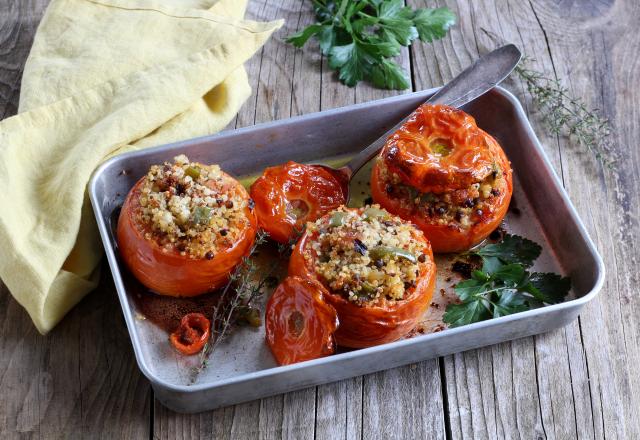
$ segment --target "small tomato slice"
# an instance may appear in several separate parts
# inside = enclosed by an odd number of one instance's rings
[[[175,348],[181,353],[185,355],[192,355],[201,351],[210,338],[210,321],[202,313],[189,313],[182,318],[179,326],[170,336],[170,341]]]
[[[326,356],[334,353],[335,347],[334,333],[338,326],[338,319],[335,309],[324,301],[322,293],[318,285],[309,280],[298,277],[287,277],[276,289],[268,302],[266,309],[266,341],[279,365],[285,365]]]
[[[259,226],[268,233],[273,240],[282,243],[287,243],[291,240],[297,238],[307,221],[314,221],[326,213],[344,204],[346,200],[339,181],[328,171],[320,167],[301,164],[290,161],[285,164],[265,169],[264,173],[251,185],[250,194],[255,203],[255,209]]]

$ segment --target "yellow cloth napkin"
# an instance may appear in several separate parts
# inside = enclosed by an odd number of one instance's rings
[[[88,292],[95,287],[102,250],[85,190],[92,171],[107,157],[130,149],[147,147],[215,132],[228,125],[251,92],[243,65],[283,22],[262,23],[242,20],[247,0],[52,0],[40,25],[23,76],[19,114],[0,123],[0,277],[20,304],[25,307],[39,331],[46,334]]]

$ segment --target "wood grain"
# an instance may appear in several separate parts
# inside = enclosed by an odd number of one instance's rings
[[[626,159],[617,166],[618,174],[603,168],[566,139],[548,135],[522,84],[512,80],[510,85],[524,103],[547,153],[604,257],[609,275],[603,294],[587,308],[578,321],[561,330],[527,339],[451,356],[445,359],[451,430],[454,438],[511,438],[534,435],[543,438],[637,438],[639,420],[631,415],[637,406],[638,376],[629,369],[629,359],[638,359],[637,334],[637,298],[628,291],[638,282],[629,266],[622,271],[617,268],[621,262],[637,261],[638,252],[629,246],[633,234],[638,237],[638,223],[631,221],[633,209],[637,210],[638,167],[637,148],[620,156]],[[638,11],[628,2],[605,2],[590,5],[591,13],[576,14],[573,2],[482,2],[450,1],[448,5],[470,20],[453,32],[450,39],[475,43],[451,47],[458,56],[447,54],[447,45],[439,52],[440,45],[416,47],[413,61],[448,57],[449,64],[471,52],[472,57],[495,46],[482,29],[492,30],[506,41],[516,42],[533,61],[533,67],[563,80],[572,93],[603,112],[619,128],[632,125],[629,109],[632,105],[627,86],[613,82],[618,70],[627,81],[639,70],[625,55],[638,44],[638,37],[630,34],[633,24],[638,22]],[[593,210],[593,201],[605,204],[607,209]],[[437,75],[446,79],[450,67],[444,67]],[[618,136],[630,130],[615,131]],[[617,140],[618,149],[625,144]]]
[[[64,321],[46,337],[39,336],[25,311],[13,299],[5,287],[0,284],[0,321],[2,328],[0,339],[0,438],[127,438],[139,438],[149,436],[149,414],[150,396],[148,382],[144,380],[135,363],[131,346],[107,267],[99,288],[76,307]],[[0,2],[0,114],[4,118],[13,115],[17,110],[21,74],[37,27],[48,0]]]
[[[614,145],[620,160],[614,171],[602,167],[569,140],[548,134],[526,88],[515,76],[506,83],[524,105],[545,150],[605,260],[608,276],[602,294],[569,326],[550,333],[204,413],[189,416],[171,412],[154,400],[149,385],[137,369],[108,271],[98,290],[89,296],[47,337],[38,336],[26,314],[0,285],[0,438],[229,438],[347,438],[556,438],[563,439],[640,438],[640,374],[640,302],[637,270],[640,254],[633,241],[640,235],[640,156],[639,63],[636,54],[640,52],[640,11],[634,0],[536,1],[504,0],[407,0],[411,6],[449,6],[460,19],[448,37],[433,44],[416,44],[400,58],[416,91],[444,83],[478,56],[497,45],[483,29],[518,45],[532,60],[532,66],[562,80],[570,91],[601,111],[615,124]],[[314,44],[297,51],[282,39],[313,21],[310,2],[298,0],[250,1],[248,16],[260,20],[286,18],[286,26],[246,65],[254,92],[232,125],[238,127],[385,97],[395,93],[374,89],[364,83],[352,89],[341,86]],[[16,113],[22,69],[47,0],[4,0],[0,5],[0,119]]]

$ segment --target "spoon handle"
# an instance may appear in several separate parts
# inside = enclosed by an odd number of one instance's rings
[[[522,57],[521,53],[515,45],[508,44],[482,56],[429,98],[425,103],[448,105],[454,107],[459,107],[469,102],[490,90],[506,78],[516,66]],[[375,156],[384,145],[389,137],[413,115],[411,113],[348,162],[343,168],[348,173],[350,178],[361,168]]]

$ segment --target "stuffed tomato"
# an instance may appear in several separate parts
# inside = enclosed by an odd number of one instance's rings
[[[174,158],[174,163],[152,166],[148,173],[137,182],[126,198],[119,217],[117,235],[119,252],[126,265],[140,282],[156,293],[174,296],[193,296],[214,290],[225,284],[234,268],[249,251],[254,241],[258,222],[249,205],[249,196],[242,185],[215,165],[205,165],[189,161],[185,155]]]
[[[356,209],[340,208],[307,225],[307,230],[296,245],[289,264],[289,274],[312,280],[321,286],[324,300],[336,310],[339,322],[335,335],[338,345],[355,348],[362,348],[394,341],[403,337],[413,329],[429,306],[434,291],[436,270],[430,245],[422,233],[411,224],[375,206]]]
[[[390,212],[417,225],[429,240],[435,252],[453,252],[466,250],[486,238],[500,223],[507,212],[513,189],[511,166],[503,150],[494,138],[479,128],[472,117],[460,110],[445,106],[425,104],[417,109],[408,121],[388,139],[374,165],[371,178],[371,188],[373,199]]]
[[[307,222],[314,221],[326,213],[346,203],[342,188],[338,181],[329,171],[317,166],[300,164],[290,161],[285,164],[268,168],[264,172],[252,185],[250,189],[251,196],[255,203],[255,209],[260,227],[267,232],[272,239],[281,243],[286,243],[297,238]]]

